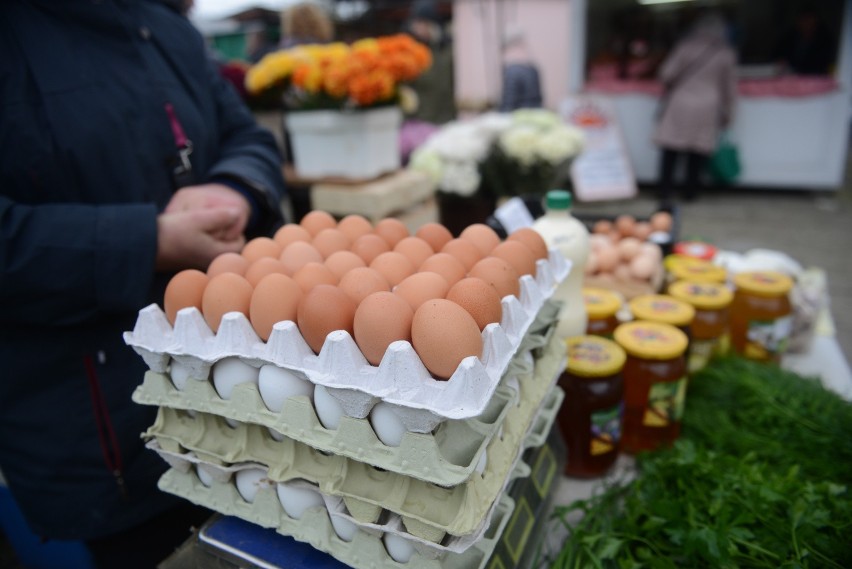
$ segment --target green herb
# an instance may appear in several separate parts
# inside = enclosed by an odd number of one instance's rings
[[[852,567],[852,442],[852,406],[815,383],[772,367],[733,358],[717,361],[690,380],[682,439],[671,449],[638,456],[639,477],[630,484],[614,484],[598,496],[556,509],[556,515],[571,532],[553,567],[563,568],[786,567]]]

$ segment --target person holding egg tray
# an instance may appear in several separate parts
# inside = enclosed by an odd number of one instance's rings
[[[158,490],[157,479],[168,467],[155,453],[145,450],[140,436],[154,421],[157,408],[134,404],[130,396],[146,372],[144,362],[123,342],[122,333],[133,328],[139,308],[163,300],[163,290],[172,272],[188,268],[204,268],[220,253],[239,251],[248,237],[271,234],[282,221],[279,203],[285,189],[273,135],[257,127],[247,109],[206,56],[204,40],[172,2],[149,0],[98,1],[9,0],[0,5],[0,288],[0,469],[32,532],[44,538],[85,541],[97,567],[154,567],[190,535],[190,525],[202,522],[210,513]]]

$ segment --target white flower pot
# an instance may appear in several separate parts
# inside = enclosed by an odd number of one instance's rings
[[[286,116],[286,124],[290,133],[296,172],[301,178],[316,178],[334,176],[358,179],[368,179],[399,169],[401,163],[399,147],[399,135],[402,118],[401,110],[396,106],[374,109],[342,112],[329,110],[289,112]]]

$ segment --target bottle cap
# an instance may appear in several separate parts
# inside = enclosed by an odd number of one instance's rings
[[[617,313],[623,303],[617,294],[605,289],[588,287],[582,289],[584,302],[588,316],[595,319],[607,318]]]
[[[572,194],[565,190],[552,190],[547,192],[546,197],[546,205],[547,209],[563,210],[571,208],[572,203]]]
[[[626,360],[626,355],[623,349],[613,341],[597,336],[586,335],[567,338],[565,341],[567,350],[567,369],[570,374],[582,377],[603,377],[615,375],[621,370]]]
[[[668,291],[669,295],[689,303],[696,308],[700,310],[720,310],[725,308],[730,305],[733,299],[733,292],[725,285],[713,282],[698,282],[681,280],[675,282],[670,285]]]
[[[635,319],[659,322],[675,326],[685,326],[691,323],[695,314],[695,309],[690,304],[668,295],[641,295],[632,299],[629,304],[629,308]]]
[[[681,356],[686,350],[688,343],[687,335],[674,326],[657,322],[635,321],[620,325],[614,332],[614,339],[628,354],[642,359],[659,360],[669,360]]]
[[[787,294],[791,289],[793,285],[792,279],[782,273],[771,271],[756,271],[752,272],[746,272],[737,274],[734,278],[734,283],[737,289],[741,289],[747,292],[760,296],[773,297]]]

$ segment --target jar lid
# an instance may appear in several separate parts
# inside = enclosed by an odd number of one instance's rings
[[[657,322],[641,321],[635,321],[619,325],[614,332],[615,341],[629,354],[638,358],[654,360],[664,360],[673,359],[683,354],[687,348],[688,342],[687,335],[674,326]]]
[[[676,280],[686,280],[694,282],[725,283],[727,280],[727,270],[708,261],[687,257],[680,261],[673,263],[669,270]]]
[[[772,271],[751,271],[737,274],[734,278],[734,283],[737,289],[741,289],[759,296],[767,296],[771,297],[785,295],[791,290],[793,283],[791,278],[781,273]]]
[[[676,326],[684,326],[690,324],[694,317],[696,311],[691,304],[667,295],[641,295],[632,299],[629,304],[629,308],[635,319],[659,322]]]
[[[712,260],[718,251],[718,248],[712,245],[702,241],[696,241],[685,241],[676,243],[673,248],[675,253],[702,260]]]
[[[680,300],[687,302],[697,309],[706,310],[719,310],[727,307],[733,301],[733,293],[726,285],[713,282],[697,282],[683,280],[670,284],[668,291],[669,295]]]
[[[572,337],[565,339],[567,351],[567,371],[573,375],[583,377],[603,377],[617,374],[622,368],[626,360],[626,353],[619,345],[612,341],[598,336],[585,335]]]
[[[585,307],[588,315],[591,318],[600,319],[609,317],[617,313],[622,304],[621,298],[615,293],[605,289],[588,287],[582,289]]]

